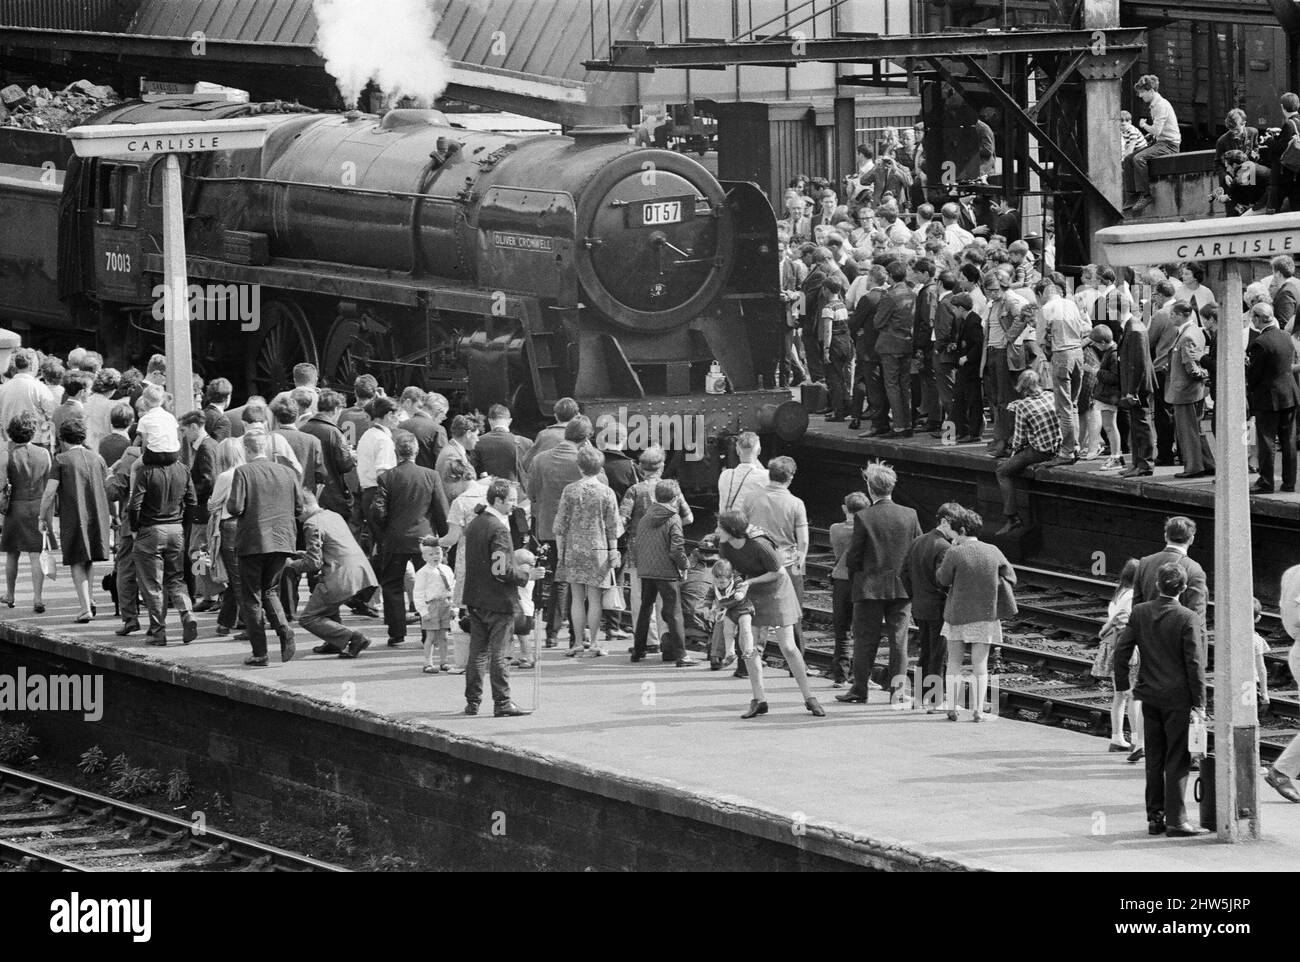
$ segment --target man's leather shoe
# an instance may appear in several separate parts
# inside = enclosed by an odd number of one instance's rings
[[[134,621],[125,623],[113,632],[118,636],[124,637],[141,630],[141,626],[138,621]]]
[[[266,656],[253,656],[244,660],[243,664],[252,667],[266,667],[269,663],[269,658]]]
[[[1195,479],[1203,476],[1203,472],[1191,472],[1184,470],[1173,475],[1173,478],[1178,479]]]
[[[645,656],[642,654],[633,654],[630,658],[631,663],[637,663],[643,661]]]
[[[215,632],[216,636],[221,637],[230,635],[233,629],[229,627],[218,624],[216,627]]]
[[[359,633],[354,633],[351,637],[348,645],[345,651],[339,653],[339,657],[347,659],[356,659],[370,644],[370,639]]]
[[[380,611],[374,606],[363,604],[357,605],[349,606],[351,611],[356,614],[364,617],[373,618],[380,618]]]
[[[504,706],[494,709],[494,717],[517,717],[529,715],[531,711],[526,711],[520,708],[515,703],[511,702]]]
[[[914,430],[905,430],[899,431],[895,430],[881,436],[882,438],[891,440],[912,438],[914,435]]]
[[[145,643],[150,646],[161,647],[167,646],[167,642],[165,638],[148,638]]]
[[[687,655],[686,657],[676,660],[675,665],[677,667],[689,667],[698,665],[699,663],[694,659]]]
[[[286,636],[281,639],[281,662],[286,663],[292,660],[296,653],[295,641],[292,631],[287,631]]]
[[[201,613],[209,611],[216,607],[216,602],[211,599],[203,599],[194,605],[193,611]]]
[[[760,715],[768,714],[768,703],[765,701],[751,700],[750,706],[748,710],[740,716],[743,719],[750,719]]]
[[[1294,485],[1290,486],[1284,485],[1279,489],[1280,492],[1285,493],[1295,493],[1296,489]]]
[[[1156,836],[1165,834],[1166,830],[1166,823],[1163,821],[1148,821],[1148,831],[1149,835]]]
[[[1289,777],[1279,772],[1271,766],[1265,776],[1265,781],[1287,800],[1294,803],[1300,803],[1300,791]]]
[[[1135,763],[1145,758],[1145,751],[1143,747],[1137,747],[1128,755],[1127,760],[1130,763]]]
[[[1257,481],[1250,489],[1250,493],[1255,494],[1272,494],[1275,490],[1272,485],[1267,485],[1262,482]]]
[[[866,704],[868,700],[866,696],[856,695],[851,691],[835,696],[836,701],[848,704]]]
[[[1185,822],[1180,825],[1166,825],[1166,836],[1178,838],[1202,836],[1208,834],[1208,830],[1200,827],[1189,822]]]
[[[1122,479],[1130,479],[1140,477],[1144,477],[1153,476],[1154,473],[1152,469],[1144,469],[1135,467],[1131,467],[1120,473],[1118,477]]]
[[[404,644],[408,640],[404,637],[402,638],[389,638],[387,642],[388,647],[398,647]]]
[[[199,628],[197,621],[192,618],[183,623],[183,633],[182,638],[183,644],[189,644],[198,638]]]
[[[479,712],[479,708],[478,704],[470,703],[466,705],[463,713],[468,716],[476,716]]]
[[[312,652],[318,655],[337,655],[341,653],[340,650],[328,644],[322,644],[313,647]]]

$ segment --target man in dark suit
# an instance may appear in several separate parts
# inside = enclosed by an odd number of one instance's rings
[[[1121,478],[1148,477],[1154,475],[1154,394],[1156,383],[1147,326],[1134,314],[1125,322],[1119,342],[1118,353],[1121,397],[1120,406],[1128,411],[1130,452],[1132,464],[1120,474]]]
[[[878,334],[874,321],[882,299],[889,286],[888,272],[885,267],[877,263],[868,269],[868,290],[857,299],[849,319],[849,335],[855,339],[856,361],[854,393],[851,405],[850,430],[858,430],[864,417],[871,419],[871,428],[859,436],[868,437],[888,433],[890,429],[888,396],[885,391],[879,356],[876,350]]]
[[[890,645],[889,682],[891,701],[905,699],[907,692],[907,645],[911,606],[902,572],[909,548],[922,532],[915,510],[898,505],[891,499],[897,476],[892,469],[880,462],[873,462],[863,472],[871,504],[856,515],[854,530],[846,556],[846,566],[853,584],[854,684],[848,691],[836,697],[839,702],[866,703],[877,651],[882,635],[887,635]]]
[[[1166,563],[1175,563],[1184,570],[1186,584],[1179,601],[1199,617],[1203,633],[1206,626],[1208,593],[1206,573],[1200,564],[1190,558],[1188,554],[1196,536],[1197,526],[1193,520],[1184,516],[1176,516],[1168,519],[1164,526],[1165,548],[1141,559],[1135,581],[1133,605],[1158,598],[1158,571]]]
[[[923,422],[916,425],[919,430],[935,431],[941,427],[942,413],[936,378],[936,357],[935,322],[940,298],[944,292],[935,277],[936,269],[933,260],[921,257],[913,266],[912,282],[920,287],[916,291],[913,330],[914,357],[919,371],[913,376],[913,400],[919,411]]]
[[[540,455],[563,442],[568,423],[580,413],[579,406],[574,399],[566,397],[556,401],[553,407],[554,423],[542,429],[536,436],[524,460],[523,466],[526,471],[531,471],[532,462]]]
[[[400,424],[401,429],[413,435],[417,439],[418,448],[415,463],[421,467],[435,470],[438,456],[447,443],[447,434],[441,423],[449,409],[447,401],[440,393],[421,393],[408,419]]]
[[[1298,391],[1292,368],[1295,358],[1295,348],[1291,336],[1281,330],[1270,306],[1261,302],[1252,308],[1250,318],[1252,326],[1257,334],[1247,348],[1246,390],[1249,407],[1256,419],[1259,463],[1259,476],[1251,492],[1265,494],[1274,492],[1274,438],[1282,455],[1282,492],[1295,492],[1297,460],[1295,441],[1295,420]]]
[[[1166,279],[1156,283],[1153,300],[1156,306],[1148,331],[1149,346],[1152,357],[1156,383],[1154,395],[1154,423],[1157,441],[1156,465],[1169,466],[1174,465],[1175,426],[1172,406],[1165,400],[1174,345],[1177,339],[1178,327],[1173,318],[1172,310],[1175,289],[1173,283]]]
[[[1296,269],[1294,259],[1289,255],[1279,255],[1271,261],[1274,277],[1275,288],[1272,300],[1272,305],[1275,317],[1279,325],[1284,328],[1291,326],[1300,305],[1300,278],[1295,277]]]
[[[1217,468],[1213,451],[1201,428],[1201,423],[1209,390],[1210,373],[1201,363],[1207,352],[1206,334],[1193,316],[1193,308],[1187,301],[1175,301],[1171,309],[1174,323],[1179,326],[1171,356],[1170,374],[1166,389],[1166,399],[1172,407],[1179,454],[1185,469],[1173,477],[1187,479],[1212,476]]]
[[[269,458],[270,437],[263,429],[250,427],[243,436],[247,463],[235,469],[227,507],[228,514],[237,520],[235,552],[239,560],[241,579],[240,609],[252,648],[252,656],[243,663],[252,667],[265,667],[268,663],[264,611],[280,641],[282,663],[290,661],[295,653],[293,630],[289,628],[280,598],[280,585],[286,561],[296,552],[298,526],[303,512],[302,491],[298,475],[294,470]]]
[[[211,610],[216,604],[213,598],[205,592],[201,595],[196,594],[196,579],[190,559],[194,551],[207,545],[206,529],[209,517],[207,504],[214,488],[216,472],[217,442],[206,433],[204,413],[193,410],[179,418],[182,437],[181,460],[189,468],[196,499],[195,504],[184,512],[185,541],[184,564],[186,585],[191,597],[197,599],[193,610],[200,612]]]
[[[882,436],[888,439],[913,437],[911,374],[911,363],[913,352],[913,326],[916,310],[916,298],[907,282],[909,270],[903,261],[899,260],[889,264],[888,271],[891,286],[882,296],[873,322],[877,332],[876,350],[879,356],[892,420],[892,431]]]
[[[470,624],[470,647],[466,675],[466,715],[478,715],[482,692],[482,676],[485,668],[489,669],[495,717],[528,715],[512,702],[510,693],[507,657],[512,635],[517,588],[542,578],[541,568],[519,568],[514,561],[509,522],[517,501],[514,485],[498,478],[487,488],[487,506],[466,528],[464,545],[466,556],[463,600],[468,609]]]
[[[347,485],[347,475],[356,468],[355,450],[347,442],[337,424],[344,402],[343,396],[334,390],[322,390],[318,400],[316,414],[301,427],[301,432],[316,439],[320,446],[320,463],[324,476],[324,483],[318,495],[320,507],[349,518],[354,497]]]
[[[947,591],[937,580],[937,573],[955,537],[952,522],[962,517],[964,509],[959,504],[948,502],[937,508],[935,529],[915,539],[908,551],[901,573],[904,589],[912,600],[912,617],[918,628],[920,647],[918,669],[921,679],[913,688],[925,694],[927,710],[938,712],[943,702],[944,666],[946,658],[946,644],[941,635]]]
[[[204,426],[207,434],[217,442],[231,436],[232,427],[231,420],[226,413],[231,397],[233,388],[230,381],[224,378],[216,378],[208,384],[205,390],[205,403],[203,408]]]
[[[373,507],[376,524],[379,568],[378,573],[389,646],[403,644],[406,635],[405,574],[408,561],[418,570],[424,565],[419,540],[428,535],[446,536],[448,504],[441,479],[437,472],[414,464],[419,445],[413,436],[402,432],[394,439],[398,465],[378,475],[379,484]]]
[[[314,435],[303,432],[296,426],[300,411],[288,396],[281,396],[273,402],[270,409],[276,423],[275,432],[287,442],[301,466],[301,483],[305,490],[315,493],[329,480],[324,468],[320,441]]]
[[[1157,572],[1158,598],[1134,604],[1130,618],[1119,639],[1114,655],[1116,690],[1128,690],[1131,658],[1136,646],[1141,657],[1133,698],[1142,702],[1146,758],[1146,809],[1150,834],[1186,837],[1204,834],[1205,830],[1187,821],[1185,791],[1191,760],[1188,748],[1188,731],[1191,714],[1205,722],[1205,671],[1201,620],[1177,600],[1187,587],[1184,569],[1175,563],[1164,563]]]
[[[931,363],[939,413],[939,425],[931,436],[937,439],[942,439],[943,421],[955,421],[954,410],[959,331],[954,316],[951,301],[957,290],[957,274],[946,269],[940,273],[935,294],[936,298],[931,327]]]
[[[826,281],[834,275],[843,275],[835,264],[830,249],[806,243],[801,250],[802,257],[809,270],[802,286],[806,307],[803,321],[802,338],[811,378],[815,381],[825,381],[825,368],[822,351],[818,339],[818,331]],[[847,290],[847,283],[840,289]]]
[[[501,478],[519,483],[525,489],[527,485],[527,473],[523,466],[523,459],[533,444],[525,438],[510,432],[512,417],[510,410],[503,404],[494,404],[489,408],[487,416],[489,431],[480,436],[471,456],[471,462],[480,476],[485,473],[494,478]]]

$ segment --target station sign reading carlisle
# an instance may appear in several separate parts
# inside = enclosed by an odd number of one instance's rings
[[[1105,251],[1106,260],[1113,266],[1141,266],[1188,261],[1212,261],[1259,258],[1300,254],[1300,214],[1289,213],[1235,218],[1218,218],[1178,223],[1138,224],[1106,228],[1095,235]]]
[[[248,149],[255,149],[261,146],[272,123],[268,118],[236,118],[207,121],[176,123],[91,125],[73,128],[67,133],[77,155],[83,157],[150,157],[174,153],[188,153]]]

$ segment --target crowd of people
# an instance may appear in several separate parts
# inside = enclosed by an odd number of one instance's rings
[[[1300,211],[1300,138],[1300,96],[1293,92],[1284,92],[1279,99],[1281,126],[1262,130],[1248,125],[1246,113],[1237,107],[1229,111],[1224,121],[1226,130],[1215,144],[1216,180],[1216,195],[1224,201],[1229,216]]]
[[[465,714],[478,714],[487,674],[495,717],[525,714],[510,698],[511,669],[532,669],[534,626],[555,649],[567,622],[569,657],[608,657],[601,640],[628,639],[616,619],[631,588],[631,663],[656,655],[675,668],[696,667],[688,643],[705,647],[712,670],[730,668],[752,688],[745,720],[768,714],[764,653],[779,654],[813,717],[825,717],[802,654],[804,576],[810,545],[807,509],[790,490],[798,465],[786,455],[763,462],[757,435],[738,435],[735,464],[719,474],[717,527],[688,551],[684,531],[694,517],[678,483],[664,476],[666,453],[654,446],[632,458],[618,422],[593,423],[570,397],[555,403],[553,423],[531,439],[513,433],[511,411],[493,404],[485,421],[459,414],[445,427],[448,399],[412,386],[389,398],[367,374],[353,384],[354,402],[318,385],[310,364],[294,368],[294,389],[232,408],[229,381],[195,382],[195,409],[176,419],[163,357],[155,355],[144,372],[107,369],[98,354],[78,349],[63,363],[19,349],[0,393],[10,443],[4,449],[1,546],[7,554],[5,605],[14,608],[21,554],[30,555],[34,611],[42,613],[46,579],[57,574],[56,550],[72,575],[82,625],[98,618],[93,565],[112,562],[103,585],[114,599],[122,638],[144,630],[147,645],[168,645],[170,609],[178,615],[183,645],[199,639],[197,611],[216,610],[215,634],[248,641],[250,668],[269,665],[268,636],[275,634],[282,663],[297,656],[294,623],[318,639],[313,654],[354,660],[371,644],[359,624],[382,617],[390,647],[404,645],[410,625],[421,631],[424,675],[464,674]],[[864,704],[878,687],[892,704],[980,722],[988,717],[989,655],[1016,609],[1014,569],[996,546],[981,540],[982,518],[956,502],[939,506],[932,530],[923,532],[916,511],[893,500],[897,477],[889,465],[873,461],[862,472],[864,487],[843,498],[843,521],[830,527],[834,648],[829,681],[839,703]],[[1184,517],[1167,523],[1164,550],[1124,566],[1093,669],[1115,683],[1112,749],[1146,761],[1151,831],[1197,835],[1180,806],[1188,768],[1186,722],[1204,707],[1206,575],[1188,556],[1196,526]],[[1014,419],[1013,448],[1056,414],[1026,370]],[[1268,780],[1285,798],[1300,802],[1300,742],[1269,770]],[[1300,635],[1298,575],[1283,586],[1286,629]],[[882,641],[890,649],[884,686],[871,679]],[[1264,704],[1269,697],[1260,640],[1256,670]],[[913,622],[919,635],[919,663],[910,667],[908,645]]]

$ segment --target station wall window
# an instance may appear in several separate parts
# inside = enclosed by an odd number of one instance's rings
[[[95,197],[96,222],[102,225],[124,227],[137,227],[139,223],[139,193],[141,172],[139,167],[134,165],[123,165],[101,162],[97,170]]]

